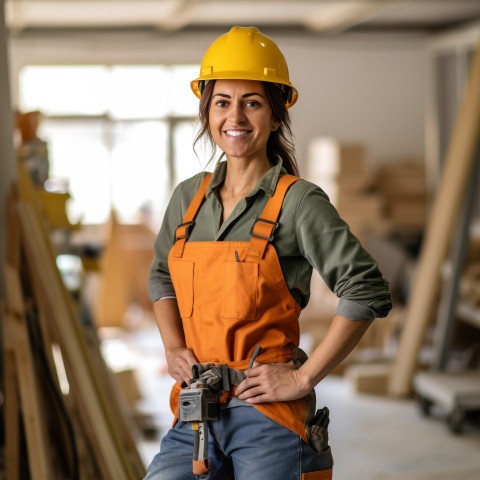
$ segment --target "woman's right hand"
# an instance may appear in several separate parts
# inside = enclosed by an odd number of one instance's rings
[[[191,349],[184,347],[165,350],[166,357],[169,375],[182,386],[185,384],[188,386],[192,378],[192,366],[198,362],[192,350]]]

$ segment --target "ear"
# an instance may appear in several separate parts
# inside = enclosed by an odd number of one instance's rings
[[[279,126],[280,126],[280,122],[278,121],[273,121],[272,124],[272,129],[270,130],[274,131],[278,130]]]

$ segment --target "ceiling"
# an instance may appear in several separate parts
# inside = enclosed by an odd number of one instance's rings
[[[7,25],[11,32],[18,33],[31,30],[114,29],[153,29],[168,31],[221,28],[222,30],[231,25],[252,25],[270,29],[274,28],[295,30],[329,35],[349,31],[366,31],[430,33],[444,31],[471,21],[480,21],[480,0],[359,0],[355,1],[337,0],[213,0],[5,0],[5,11]]]

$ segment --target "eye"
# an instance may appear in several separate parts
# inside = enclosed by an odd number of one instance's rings
[[[218,107],[222,108],[226,106],[227,104],[228,103],[224,100],[220,100],[216,102],[215,101],[215,105]]]
[[[258,101],[254,100],[248,100],[250,101],[246,102],[245,106],[249,107],[253,107],[258,106],[261,104]]]

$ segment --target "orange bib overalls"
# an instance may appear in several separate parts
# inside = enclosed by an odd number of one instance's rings
[[[298,320],[301,309],[290,293],[283,276],[277,254],[271,242],[285,195],[289,187],[298,179],[294,176],[284,175],[279,179],[275,192],[252,228],[250,242],[222,241],[186,242],[197,212],[204,199],[211,175],[207,175],[186,212],[182,223],[176,231],[176,240],[169,254],[168,263],[182,320],[187,347],[192,349],[199,362],[227,363],[229,367],[244,371],[248,366],[248,362],[255,346],[260,345],[263,351],[256,359],[262,363],[287,362],[292,359],[292,349],[299,345],[299,327]],[[255,404],[254,407],[271,419],[298,434],[308,444],[305,427],[306,403],[303,398],[295,401]],[[177,382],[172,389],[170,405],[173,413],[177,416],[180,386]]]

